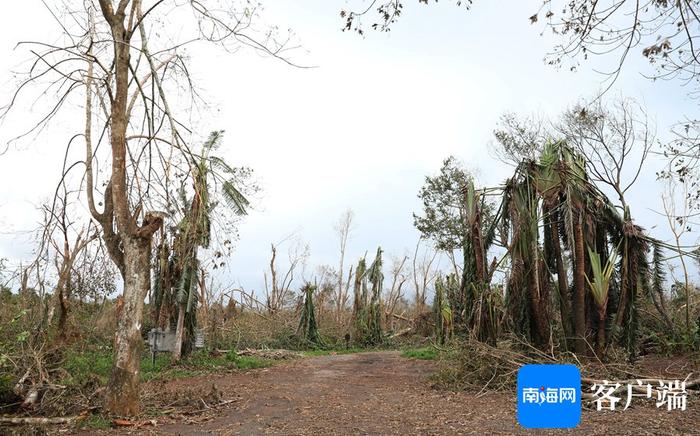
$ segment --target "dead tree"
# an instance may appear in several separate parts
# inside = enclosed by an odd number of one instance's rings
[[[403,298],[403,293],[402,288],[408,278],[402,273],[406,262],[408,260],[408,256],[403,256],[400,260],[394,258],[391,273],[392,279],[389,291],[385,299],[386,303],[385,311],[386,325],[391,325],[393,330],[394,321],[395,317],[394,316],[398,302]]]
[[[415,297],[416,311],[416,315],[420,315],[426,308],[426,298],[428,287],[436,279],[437,272],[433,265],[438,255],[438,251],[431,247],[424,248],[422,255],[419,259],[419,250],[424,239],[420,238],[417,243],[412,261],[413,261],[412,276],[413,276]]]
[[[53,227],[51,222],[56,221],[54,229],[59,232],[58,238],[51,238],[50,243],[55,251],[54,261],[57,277],[57,282],[54,289],[53,302],[48,312],[47,325],[51,326],[56,307],[59,312],[57,329],[59,337],[65,341],[71,295],[74,287],[73,272],[75,261],[83,250],[99,235],[93,231],[92,226],[88,225],[87,229],[78,230],[72,245],[70,240],[72,224],[67,217],[67,192],[64,191],[64,195],[58,198],[59,204],[57,209],[44,206],[45,213],[50,217],[46,219],[48,225]],[[26,286],[26,275],[23,279],[24,286]]]
[[[297,268],[303,267],[305,262],[309,255],[309,251],[308,246],[302,246],[296,242],[290,249],[288,255],[288,268],[280,280],[277,264],[277,246],[271,243],[271,258],[269,266],[270,272],[270,280],[268,284],[267,272],[264,276],[265,286],[265,305],[269,314],[273,315],[285,306],[289,300],[293,292],[291,288]]]
[[[336,321],[341,322],[342,314],[348,303],[349,299],[349,291],[350,277],[345,283],[344,278],[344,265],[347,246],[349,236],[352,229],[352,223],[354,215],[353,210],[347,209],[336,224],[335,229],[338,237],[340,254],[338,275],[337,292],[335,299]]]

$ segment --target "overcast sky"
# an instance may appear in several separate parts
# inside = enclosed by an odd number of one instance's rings
[[[248,289],[261,289],[269,258],[269,244],[293,235],[311,248],[310,269],[319,264],[337,265],[338,243],[332,226],[346,208],[355,210],[355,223],[348,254],[349,263],[381,244],[388,254],[401,255],[412,251],[418,236],[412,225],[412,212],[421,210],[416,194],[425,176],[437,172],[445,156],[455,155],[477,174],[481,185],[500,184],[512,171],[490,156],[489,147],[498,117],[506,111],[552,115],[600,90],[604,77],[593,71],[610,67],[594,59],[575,72],[557,71],[542,62],[553,41],[536,25],[528,20],[541,1],[477,1],[469,12],[447,2],[426,6],[407,0],[404,15],[389,34],[368,32],[364,37],[341,31],[340,9],[348,6],[344,0],[265,0],[265,21],[293,29],[303,47],[294,56],[298,63],[317,67],[303,70],[248,52],[229,54],[191,52],[195,76],[214,108],[204,128],[225,129],[224,153],[230,163],[253,167],[263,189],[253,211],[240,226],[240,239],[223,280],[242,284]],[[68,133],[59,129],[13,146],[0,159],[0,255],[16,263],[31,256],[32,245],[26,232],[41,220],[35,206],[51,195],[58,179]],[[672,122],[696,112],[696,104],[686,99],[686,90],[674,82],[649,82],[639,72],[649,70],[639,55],[634,57],[610,92],[636,98],[645,104],[662,138]],[[8,2],[0,32],[0,59],[3,103],[10,97],[10,70],[29,57],[24,48],[13,49],[17,40],[55,38],[59,29],[40,1]],[[661,185],[654,180],[661,163],[653,161],[629,196],[637,222],[648,227],[664,224],[651,210],[660,210]],[[79,131],[83,125],[78,111],[61,119],[62,127]],[[0,125],[0,139],[6,142],[7,123]]]

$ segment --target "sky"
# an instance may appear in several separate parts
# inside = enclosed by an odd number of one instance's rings
[[[314,68],[299,68],[244,50],[230,55],[203,49],[190,53],[193,76],[212,107],[200,128],[226,130],[222,153],[231,164],[252,167],[263,191],[254,200],[254,208],[241,224],[236,248],[219,280],[251,290],[261,290],[270,254],[270,243],[284,241],[279,251],[284,253],[297,241],[310,247],[307,275],[319,264],[338,264],[338,240],[333,226],[346,209],[353,209],[355,218],[345,265],[381,246],[388,255],[412,254],[419,234],[413,227],[412,214],[422,207],[416,195],[426,175],[436,174],[446,156],[454,155],[476,174],[480,185],[493,186],[503,182],[513,170],[492,157],[493,131],[500,115],[506,112],[552,116],[603,88],[604,76],[595,71],[610,69],[601,59],[591,59],[574,72],[545,65],[543,59],[554,42],[540,26],[530,24],[528,18],[539,6],[540,1],[476,2],[469,12],[447,1],[427,6],[407,0],[404,15],[389,33],[368,32],[363,36],[341,30],[340,9],[363,5],[362,0],[265,0],[262,25],[272,24],[293,30],[302,47],[292,53],[296,63]],[[54,127],[29,140],[13,143],[0,159],[0,258],[8,258],[12,265],[30,259],[33,247],[30,233],[42,218],[36,206],[51,196],[61,172],[61,163],[70,131],[82,129],[79,108],[68,108]],[[26,49],[14,45],[21,40],[54,40],[61,31],[40,0],[8,3],[10,20],[0,27],[0,60],[0,99],[4,104],[12,94],[12,73],[29,57]],[[609,93],[634,98],[645,105],[661,139],[673,122],[698,110],[677,82],[650,82],[639,73],[650,71],[640,56],[634,55]],[[661,185],[654,179],[663,162],[653,159],[629,195],[636,221],[667,239],[659,216]],[[15,125],[41,108],[31,108],[0,124],[1,151]]]

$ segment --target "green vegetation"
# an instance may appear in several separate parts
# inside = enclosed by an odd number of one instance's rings
[[[362,348],[354,347],[347,349],[324,349],[310,350],[301,352],[302,356],[307,357],[314,357],[332,355],[338,355],[351,354],[368,351],[369,350]]]
[[[440,351],[436,347],[430,346],[421,348],[404,350],[401,356],[412,359],[427,360],[437,360],[440,356]]]
[[[323,348],[325,345],[319,333],[316,318],[316,311],[314,305],[314,293],[316,289],[316,286],[308,282],[303,287],[301,291],[304,296],[304,303],[297,332],[308,345],[314,348]]]
[[[225,354],[215,354],[205,351],[193,352],[188,358],[176,364],[172,364],[169,355],[162,354],[157,357],[154,363],[149,355],[144,355],[141,360],[141,380],[146,381],[160,379],[165,380],[189,377],[200,374],[220,370],[245,370],[268,367],[272,365],[274,361],[253,356],[238,356],[232,351]],[[112,355],[110,350],[85,350],[79,352],[75,351],[67,354],[64,365],[69,377],[63,381],[66,385],[79,387],[94,382],[101,384],[105,383],[108,379],[112,363]]]
[[[111,428],[111,420],[101,415],[95,414],[87,417],[86,419],[79,421],[79,427],[85,429],[102,430],[106,430]]]
[[[366,268],[366,261],[364,257],[360,259],[355,274],[353,314],[352,318],[353,340],[356,345],[367,346],[375,346],[383,343],[382,315],[383,309],[382,298],[382,289],[384,277],[382,270],[382,248],[378,247],[375,258],[370,266]]]

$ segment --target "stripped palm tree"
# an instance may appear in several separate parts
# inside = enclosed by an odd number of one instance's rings
[[[169,310],[170,314],[177,312],[177,320],[175,324],[176,338],[173,360],[179,360],[183,350],[187,352],[191,350],[195,335],[198,298],[197,288],[199,267],[198,249],[210,247],[212,228],[212,214],[218,203],[211,198],[216,195],[222,198],[226,207],[236,215],[246,215],[249,202],[238,188],[237,170],[229,166],[223,159],[212,154],[219,146],[223,135],[223,131],[214,131],[203,145],[200,155],[190,155],[190,170],[193,175],[192,191],[191,198],[188,198],[184,183],[178,190],[177,206],[183,215],[174,231],[172,246],[167,243],[168,235],[163,233],[156,270],[157,278],[154,282],[154,302],[162,307],[157,308],[158,313],[162,313],[164,304],[169,303],[175,306],[175,310]]]
[[[352,335],[353,339],[356,344],[361,344],[366,336],[368,321],[367,292],[367,270],[365,257],[363,257],[358,262],[355,274],[354,285],[354,295],[352,321]]]
[[[586,338],[593,333],[598,337],[599,350],[607,341],[605,325],[600,318],[600,312],[615,313],[614,333],[633,358],[636,344],[637,313],[640,295],[650,298],[661,314],[667,326],[671,324],[663,308],[661,253],[662,243],[648,236],[641,227],[634,224],[627,208],[621,214],[598,187],[587,177],[584,159],[563,142],[555,142],[544,147],[539,160],[526,160],[519,165],[514,176],[504,186],[501,220],[501,235],[510,255],[511,269],[507,284],[507,305],[510,321],[515,329],[532,339],[541,341],[543,332],[541,318],[548,309],[547,288],[556,272],[562,328],[565,338],[574,337],[574,350],[580,354],[589,351]],[[593,274],[594,264],[585,255],[587,245],[598,254],[600,265],[607,265],[614,251],[617,262],[606,291],[607,298],[603,308],[587,288],[587,273]],[[567,263],[572,267],[572,287],[568,284]],[[538,241],[540,222],[544,241],[541,247]],[[653,248],[653,264],[648,260]],[[610,249],[617,246],[620,251]]]
[[[379,246],[374,260],[367,271],[367,278],[371,285],[371,296],[368,309],[367,322],[367,335],[364,342],[369,345],[377,345],[383,342],[383,337],[381,321],[382,319],[382,303],[381,299],[383,280],[384,278],[382,270],[382,250]]]
[[[313,296],[316,289],[316,286],[308,282],[304,284],[301,290],[304,296],[304,301],[300,321],[297,332],[306,342],[306,343],[315,348],[321,348],[325,346],[319,332],[317,323]]]

